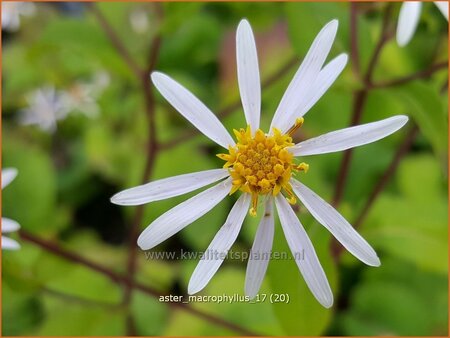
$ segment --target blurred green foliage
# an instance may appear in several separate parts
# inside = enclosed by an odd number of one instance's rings
[[[23,229],[53,241],[117,272],[125,273],[128,253],[127,234],[135,209],[110,205],[108,197],[122,189],[139,184],[144,169],[148,134],[142,85],[112,44],[87,6],[75,16],[61,11],[56,5],[38,3],[34,17],[24,18],[19,32],[3,36],[2,166],[19,168],[18,178],[3,192],[2,214],[19,221]],[[289,293],[290,303],[194,303],[190,305],[263,335],[447,335],[448,219],[447,175],[448,149],[448,97],[439,92],[449,73],[445,70],[426,80],[417,80],[401,86],[370,91],[362,122],[368,122],[403,113],[419,126],[420,136],[371,210],[359,232],[376,248],[383,265],[377,269],[365,266],[346,252],[337,263],[330,253],[331,236],[300,207],[299,217],[309,232],[335,295],[335,307],[326,310],[313,298],[293,261],[272,261],[260,293]],[[241,17],[248,17],[256,34],[263,80],[269,78],[293,55],[300,61],[321,27],[333,18],[339,19],[339,30],[331,55],[350,51],[349,3],[162,3],[162,20],[151,3],[95,3],[139,65],[145,68],[153,36],[160,33],[163,39],[156,69],[172,75],[216,112],[239,99],[235,73],[234,32]],[[128,314],[134,319],[136,332],[141,335],[231,335],[236,333],[159,301],[145,293],[133,291],[130,308],[121,307],[122,287],[96,272],[70,262],[23,241],[20,252],[2,252],[2,303],[3,335],[124,335]],[[75,114],[60,122],[54,135],[18,123],[18,110],[26,106],[25,95],[33,89],[50,84],[62,89],[101,70],[108,72],[112,80],[98,101],[102,112],[95,120]],[[425,10],[418,31],[410,45],[402,49],[391,39],[384,48],[375,71],[375,80],[386,81],[416,72],[447,58],[447,24],[436,10]],[[355,150],[344,201],[339,210],[352,222],[358,215],[368,195],[389,164],[408,128],[385,139]],[[302,136],[312,136],[348,126],[352,110],[352,92],[361,85],[349,66],[307,116]],[[152,179],[218,167],[222,163],[214,156],[220,150],[198,132],[191,139],[159,152],[155,161]],[[139,251],[136,280],[163,293],[186,294],[187,283],[197,261],[149,260]],[[228,198],[208,214],[154,250],[205,250],[226,216],[233,202]],[[332,196],[342,153],[307,158],[311,170],[300,178],[329,202]],[[367,67],[379,36],[385,3],[364,3],[358,17],[360,57],[363,70]],[[203,293],[208,295],[243,294],[246,261],[226,261]],[[156,122],[159,142],[167,142],[193,129],[157,93]],[[262,126],[267,128],[277,105],[296,68],[263,90]],[[161,214],[193,194],[146,205],[141,229]],[[234,250],[250,250],[258,219],[247,219]],[[129,18],[134,11],[143,12],[149,23],[145,33],[134,31]],[[240,108],[222,119],[227,129],[243,127],[245,121]],[[274,251],[288,251],[285,239],[277,223]],[[396,4],[391,20],[395,23],[398,8]]]

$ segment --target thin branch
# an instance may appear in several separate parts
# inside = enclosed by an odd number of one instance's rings
[[[342,199],[346,184],[352,158],[353,152],[354,150],[350,149],[344,152],[339,172],[332,204],[336,207],[339,205]],[[365,88],[354,93],[353,108],[353,112],[351,121],[349,126],[354,126],[360,123],[363,112],[364,106],[367,100],[368,92]]]
[[[352,224],[355,229],[359,228],[366,218],[370,210],[381,193],[394,175],[401,161],[410,149],[419,132],[418,126],[414,125],[408,132],[393,157],[391,162],[386,170],[380,178],[370,194],[365,204],[357,218]],[[338,261],[345,248],[336,241],[332,242],[331,250],[335,261]]]
[[[40,238],[31,234],[24,230],[20,230],[19,234],[22,240],[35,245],[62,258],[66,259],[72,262],[89,268],[107,277],[112,281],[120,285],[128,285],[132,288],[139,290],[150,296],[158,299],[166,294],[161,293],[149,286],[147,286],[137,282],[126,275],[122,275],[113,271],[108,268],[91,261],[75,253],[61,247],[57,244]],[[164,303],[173,308],[176,308],[185,311],[208,321],[209,322],[225,328],[236,333],[247,336],[256,336],[257,334],[236,324],[194,308],[187,304],[180,302],[170,302]]]
[[[400,85],[419,79],[423,79],[428,78],[434,74],[434,73],[444,69],[448,69],[448,61],[443,62],[432,65],[430,68],[423,70],[419,71],[410,75],[397,79],[392,80],[378,83],[373,83],[370,85],[370,89],[381,88],[386,88]]]
[[[262,89],[269,87],[280,79],[284,76],[295,66],[299,64],[299,60],[295,57],[293,57],[276,72],[267,78],[262,84]],[[174,147],[181,143],[185,142],[198,134],[198,130],[191,128],[180,136],[165,143],[161,144],[161,149],[169,149]],[[241,107],[241,101],[237,100],[220,111],[216,116],[220,119],[225,117],[232,113]]]
[[[133,59],[128,51],[122,42],[118,35],[108,22],[104,16],[95,3],[92,3],[87,6],[91,11],[98,21],[113,45],[124,60],[133,73],[140,78],[142,73],[142,69],[138,65]]]
[[[411,147],[419,132],[419,129],[417,125],[414,125],[407,133],[404,139],[399,147],[396,152],[389,166],[379,180],[373,189],[361,212],[353,224],[355,228],[359,227],[365,219],[369,211],[379,195],[383,190],[397,170],[398,166],[405,155],[407,154]]]
[[[389,40],[393,36],[393,32],[390,31],[390,27],[389,22],[393,6],[392,7],[393,3],[389,3],[386,7],[383,19],[381,35],[375,48],[368,66],[364,80],[367,85],[371,85],[374,70],[377,63],[382,50],[384,46]]]
[[[155,119],[155,99],[148,75],[154,70],[158,59],[161,43],[161,37],[158,33],[152,40],[149,52],[148,65],[146,70],[141,77],[141,82],[143,93],[145,100],[146,113],[148,126],[148,134],[146,162],[141,183],[144,184],[149,180],[152,174],[158,150],[158,143]],[[127,275],[133,280],[137,267],[137,251],[136,244],[138,236],[139,228],[142,222],[144,206],[139,204],[136,208],[135,215],[129,231],[129,251],[127,263]],[[127,316],[127,335],[131,336],[137,334],[132,315],[130,312]],[[132,291],[132,287],[126,284],[124,294],[123,303],[127,308],[131,301]],[[159,3],[155,3],[155,10],[158,15],[158,21],[162,20],[162,8]]]
[[[147,68],[145,70],[140,68],[134,61],[116,32],[108,21],[93,3],[89,7],[98,20],[111,42],[118,52],[123,58],[140,82],[145,100],[145,108],[148,124],[148,135],[146,162],[141,183],[144,183],[149,180],[153,169],[158,148],[157,136],[155,122],[155,102],[153,92],[150,86],[150,81],[148,74],[153,71],[156,64],[159,53],[161,42],[161,38],[158,33],[153,39],[150,48]],[[137,256],[136,243],[138,235],[139,227],[142,221],[143,213],[143,206],[138,206],[135,211],[135,215],[131,224],[128,237],[129,251],[127,262],[127,274],[132,280],[137,267]],[[124,292],[122,304],[126,308],[130,305],[133,287],[127,283],[124,288]],[[129,312],[126,319],[127,325],[127,335],[131,336],[137,334],[132,315]],[[158,15],[158,18],[161,19],[162,12],[160,4],[155,4],[155,11]]]
[[[372,80],[373,72],[378,61],[382,50],[384,46],[391,36],[389,32],[389,20],[393,4],[389,3],[385,10],[381,34],[379,40],[376,45],[368,66],[367,70],[364,76],[364,88],[356,91],[354,95],[352,118],[350,124],[352,126],[359,124],[361,120],[370,87]],[[353,153],[353,149],[345,150],[339,171],[338,178],[333,199],[333,205],[337,207],[342,200],[348,176]]]
[[[95,307],[106,308],[112,310],[121,308],[122,305],[103,301],[89,299],[69,294],[56,290],[44,287],[40,289],[42,292],[68,302],[73,303],[79,304],[84,306]]]

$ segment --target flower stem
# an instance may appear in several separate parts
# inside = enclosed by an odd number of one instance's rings
[[[371,86],[373,73],[384,45],[385,45],[392,35],[389,29],[389,20],[392,8],[392,4],[390,2],[386,7],[383,22],[382,31],[369,63],[369,65],[363,79],[364,88],[356,90],[354,94],[353,111],[350,126],[353,126],[359,124],[362,118],[363,113],[367,97]],[[353,153],[353,149],[345,150],[339,171],[338,178],[333,199],[333,206],[338,207],[343,197],[351,163]],[[352,12],[351,15],[352,21],[351,28],[355,31],[352,31],[352,50],[358,50],[358,38],[357,34],[358,28],[356,14],[355,3],[351,8]],[[354,74],[359,77],[359,74]]]
[[[427,69],[423,70],[417,72],[404,77],[388,81],[377,83],[372,83],[369,89],[386,88],[396,86],[408,83],[414,80],[428,78],[438,71],[446,69],[448,70],[448,60],[443,62],[437,63],[433,65]]]
[[[122,275],[106,267],[96,263],[77,254],[61,247],[57,244],[47,240],[42,239],[22,229],[18,232],[22,240],[37,246],[60,257],[93,270],[107,277],[116,284],[123,285],[127,285],[131,288],[138,290],[150,296],[158,299],[166,294],[161,293],[149,286],[137,282],[127,275]],[[255,336],[257,334],[238,325],[226,320],[204,312],[194,308],[187,304],[180,302],[167,302],[166,304],[172,308],[182,310],[216,325],[245,336]]]
[[[122,42],[120,38],[99,9],[95,3],[89,3],[88,7],[92,13],[96,18],[108,37],[112,44],[124,60],[132,72],[136,75],[140,77],[142,73],[142,70],[134,60]]]

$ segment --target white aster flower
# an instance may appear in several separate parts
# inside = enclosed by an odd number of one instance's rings
[[[150,23],[149,20],[148,15],[144,9],[140,8],[136,8],[130,13],[129,18],[130,24],[134,32],[141,34],[147,32],[150,27]]]
[[[11,32],[17,31],[20,27],[20,17],[21,15],[25,16],[29,16],[33,14],[35,10],[35,6],[33,3],[29,2],[4,1],[2,4],[2,13],[1,17],[2,25],[2,30],[5,30]]]
[[[165,99],[206,136],[229,151],[217,156],[225,161],[224,168],[186,174],[160,180],[123,191],[112,197],[112,202],[121,205],[138,205],[184,194],[216,182],[220,182],[171,209],[152,222],[142,233],[138,239],[138,244],[142,250],[151,249],[207,213],[228,195],[241,191],[240,196],[208,248],[207,252],[212,254],[202,258],[192,275],[188,288],[189,294],[197,293],[205,287],[223,262],[225,255],[235,241],[248,211],[256,216],[259,199],[264,199],[263,216],[258,227],[247,268],[244,293],[253,298],[258,292],[267,268],[274,235],[274,216],[273,205],[275,204],[286,239],[298,266],[310,290],[323,306],[330,307],[334,300],[328,281],[306,232],[290,205],[296,203],[296,195],[314,217],[337,238],[348,251],[363,262],[372,266],[379,266],[380,262],[374,250],[335,209],[293,176],[308,169],[308,164],[296,162],[296,157],[340,151],[373,142],[393,133],[404,125],[409,119],[405,116],[397,116],[375,122],[336,131],[296,144],[292,143],[292,134],[304,122],[302,117],[313,106],[332,84],[346,65],[348,55],[342,54],[323,66],[336,35],[338,23],[335,19],[327,24],[319,33],[286,91],[274,115],[269,133],[259,130],[261,99],[261,92],[256,45],[250,25],[246,20],[242,20],[237,29],[237,66],[239,87],[246,120],[248,125],[247,129],[233,130],[238,142],[235,142],[217,117],[189,91],[168,76],[158,72],[152,73],[151,77],[154,84]]]
[[[1,183],[2,189],[14,180],[18,173],[17,169],[13,168],[7,168],[2,170],[1,177]],[[20,226],[16,221],[7,218],[1,217],[1,229],[2,233],[8,233],[19,230]],[[2,249],[16,250],[20,248],[19,243],[12,239],[2,235],[1,240],[1,245]]]
[[[397,37],[397,43],[402,47],[408,44],[415,32],[418,24],[422,7],[422,1],[405,1],[402,5],[400,12],[398,21],[396,39]],[[434,3],[443,15],[448,21],[448,1],[435,1]]]
[[[19,120],[22,125],[37,125],[41,129],[48,132],[52,132],[56,131],[57,125],[57,121],[66,117],[67,113],[67,108],[62,93],[58,91],[53,87],[49,86],[40,88],[30,93],[27,97],[28,107],[20,111],[20,116]]]
[[[64,109],[66,113],[73,112],[79,112],[90,118],[96,118],[100,113],[100,107],[97,102],[98,98],[109,84],[110,82],[109,74],[105,72],[98,72],[90,82],[77,82],[66,91],[62,92],[62,97]]]

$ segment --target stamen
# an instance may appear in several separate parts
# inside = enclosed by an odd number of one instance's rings
[[[302,116],[301,118],[297,118],[294,125],[288,130],[287,134],[290,136],[291,136],[302,126],[304,122],[304,118]]]
[[[293,173],[301,171],[307,172],[309,167],[306,163],[295,164],[293,154],[287,149],[293,145],[291,135],[303,124],[304,118],[298,118],[292,128],[286,133],[282,133],[279,129],[273,128],[273,133],[268,135],[259,129],[252,134],[250,127],[234,130],[237,141],[235,146],[229,148],[229,154],[218,154],[217,156],[225,162],[224,168],[228,168],[232,181],[232,186],[230,190],[230,195],[239,190],[242,192],[251,194],[252,202],[249,212],[252,217],[257,216],[258,199],[260,195],[269,195],[276,196],[281,193],[285,195],[289,203],[295,204],[297,200],[289,183]]]
[[[252,196],[252,207],[251,207],[249,212],[252,217],[255,217],[257,214],[258,196],[258,194],[257,193],[253,193]]]
[[[286,200],[292,205],[296,204],[297,199],[292,191],[290,186],[285,186],[283,187],[290,198],[286,197]]]
[[[303,162],[298,165],[294,166],[295,170],[299,171],[303,171],[303,172],[307,173],[309,169],[309,164],[308,164],[304,162]]]

